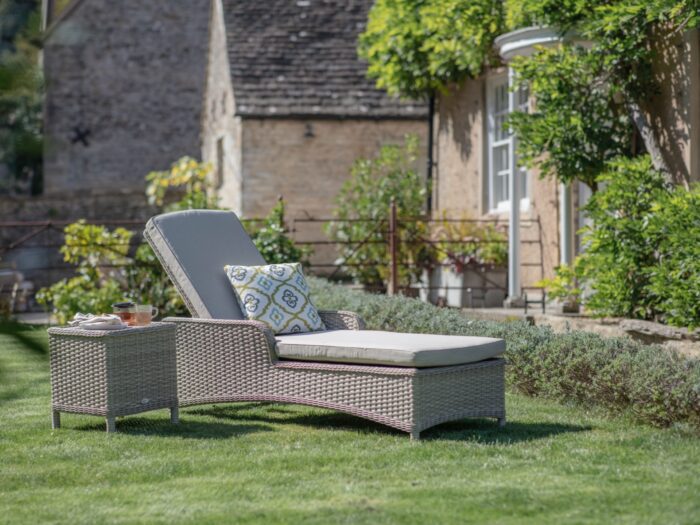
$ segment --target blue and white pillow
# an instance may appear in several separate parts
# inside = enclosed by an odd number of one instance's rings
[[[305,279],[299,262],[261,266],[248,266],[226,265],[224,270],[233,288],[240,307],[247,319],[264,322],[277,334],[298,333],[325,330],[326,328],[310,298],[310,289]]]

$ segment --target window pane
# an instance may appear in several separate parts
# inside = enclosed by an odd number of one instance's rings
[[[530,196],[529,178],[526,169],[519,167],[517,161],[514,170],[512,155],[512,135],[506,124],[509,112],[511,92],[509,88],[508,79],[503,76],[490,83],[487,95],[489,100],[487,106],[490,113],[489,118],[490,123],[488,141],[490,152],[489,156],[491,163],[488,167],[489,189],[488,201],[492,208],[498,208],[500,204],[509,202],[509,183],[510,177],[515,175],[519,177],[521,197],[526,198]],[[512,93],[516,109],[525,112],[529,111],[529,87],[525,85],[519,87]]]
[[[528,112],[529,100],[529,88],[526,84],[525,86],[521,85],[518,89],[517,94],[517,99],[518,109],[524,112]]]
[[[493,156],[494,160],[494,172],[498,173],[509,170],[509,162],[510,158],[508,145],[498,146],[499,147],[494,148],[494,152]]]
[[[509,131],[505,124],[507,113],[502,115],[497,115],[494,120],[494,140],[498,141],[506,139],[509,137]]]
[[[495,207],[500,202],[508,200],[508,179],[510,172],[510,149],[508,145],[505,145],[494,148],[493,153],[494,166],[493,177],[493,194],[492,205]]]
[[[508,87],[507,83],[506,83],[495,86],[495,104],[494,109],[496,113],[506,112],[508,109]]]

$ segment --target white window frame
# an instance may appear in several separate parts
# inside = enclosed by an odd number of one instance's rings
[[[486,127],[487,141],[486,171],[487,205],[490,212],[505,213],[510,209],[510,195],[506,200],[496,201],[494,193],[495,183],[495,177],[505,175],[505,187],[509,189],[509,177],[513,174],[512,150],[514,146],[513,136],[509,133],[507,138],[497,140],[495,136],[496,120],[497,116],[509,114],[509,109],[496,115],[495,110],[496,89],[505,84],[510,89],[508,85],[508,75],[504,73],[487,77],[486,90],[487,129]],[[521,167],[517,169],[524,176],[521,185],[523,197],[520,202],[521,211],[526,211],[530,205],[530,193],[531,189],[530,174],[526,169]],[[508,152],[509,166],[508,170],[503,170],[499,175],[494,172],[495,163],[494,152],[498,147],[506,147]],[[529,101],[526,96],[524,100],[519,100],[518,109],[528,111]]]

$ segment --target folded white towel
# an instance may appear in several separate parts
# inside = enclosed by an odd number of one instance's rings
[[[117,315],[111,314],[103,314],[98,316],[90,314],[77,313],[74,317],[74,319],[68,323],[70,326],[84,329],[99,330],[111,330],[127,328],[127,327]]]

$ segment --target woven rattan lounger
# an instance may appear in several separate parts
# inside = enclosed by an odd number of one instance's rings
[[[144,234],[194,317],[164,319],[177,325],[177,365],[178,395],[181,406],[244,401],[264,401],[305,404],[337,410],[384,424],[409,433],[416,440],[423,430],[443,422],[470,417],[494,417],[502,427],[505,422],[504,377],[504,341],[497,339],[365,331],[362,319],[356,313],[341,311],[320,311],[328,331],[276,337],[264,323],[245,320],[223,271],[224,264],[257,265],[266,264],[235,215],[224,211],[191,210],[160,215],[148,221]]]

